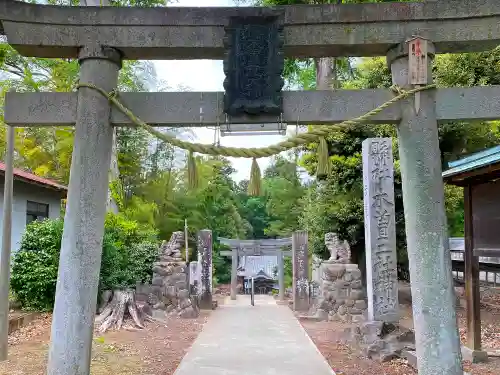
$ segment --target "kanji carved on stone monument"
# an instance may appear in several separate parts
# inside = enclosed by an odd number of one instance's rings
[[[390,322],[399,320],[398,312],[397,267],[395,233],[395,221],[393,175],[392,142],[390,138],[371,138],[363,141],[363,175],[364,183],[365,231],[367,278],[368,310],[368,319],[373,320],[381,320]]]

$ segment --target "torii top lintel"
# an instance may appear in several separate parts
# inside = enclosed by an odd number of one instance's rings
[[[24,56],[56,58],[76,58],[80,47],[92,42],[119,49],[125,59],[222,59],[224,55],[224,28],[232,15],[282,13],[284,21],[284,54],[291,57],[380,56],[384,56],[391,47],[414,35],[419,35],[432,41],[438,53],[480,51],[492,49],[500,43],[500,10],[497,0],[485,0],[472,2],[468,0],[453,0],[418,3],[390,3],[303,5],[268,8],[256,7],[207,8],[169,7],[145,8],[121,7],[75,7],[29,4],[12,0],[0,0],[0,32],[6,35],[9,43]]]

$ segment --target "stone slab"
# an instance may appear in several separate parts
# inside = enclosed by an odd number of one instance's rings
[[[500,11],[495,0],[484,0],[472,3],[467,0],[454,0],[417,3],[360,4],[289,6],[274,10],[250,7],[242,8],[180,8],[91,8],[46,6],[7,1],[0,2],[0,32],[5,33],[11,43],[22,55],[38,57],[58,57],[77,58],[78,48],[90,40],[97,43],[120,49],[126,59],[222,59],[224,52],[223,44],[224,28],[231,15],[254,14],[277,12],[284,14],[284,52],[287,57],[383,56],[393,46],[418,33],[434,42],[437,51],[441,53],[491,50],[500,43]]]
[[[368,138],[362,144],[364,199],[364,213],[367,285],[368,309],[368,320],[395,322],[399,321],[398,302],[398,293],[395,218],[394,180],[392,146],[392,138]]]
[[[23,327],[27,325],[34,320],[41,314],[37,312],[30,312],[28,313],[22,313],[13,317],[9,319],[8,324],[8,334],[10,334]]]
[[[471,349],[466,346],[462,346],[461,348],[461,352],[463,360],[466,360],[471,362],[472,363],[476,363],[487,362],[488,360],[488,354],[486,351],[480,350],[475,350]]]
[[[407,360],[409,365],[415,369],[417,369],[417,356],[415,351],[411,350],[403,350],[401,354],[401,356]]]
[[[248,375],[263,374],[296,375],[334,375],[333,371],[305,332],[296,318],[288,307],[283,305],[277,305],[271,296],[261,295],[255,295],[255,306],[250,306],[250,296],[244,295],[233,301],[228,299],[216,310],[212,312],[207,323],[179,365],[174,375]]]
[[[199,127],[217,124],[222,117],[223,93],[209,92],[170,92],[148,93],[120,93],[120,100],[137,116],[147,123],[157,126],[184,126]],[[284,103],[283,123],[311,124],[330,124],[342,122],[364,114],[395,96],[390,90],[384,89],[362,90],[310,91],[283,91]],[[74,124],[76,119],[77,93],[25,93],[7,92],[5,102],[5,122],[14,126],[68,126]],[[438,121],[443,122],[459,120],[492,120],[500,118],[500,108],[497,104],[500,100],[500,86],[436,89],[436,116]],[[399,123],[401,116],[398,102],[371,119],[369,123]],[[131,121],[117,109],[112,107],[111,122],[116,126],[132,126]],[[252,245],[251,241],[244,241],[229,239],[220,239],[229,246]],[[281,238],[279,242],[259,242],[261,246],[274,245],[283,246],[291,244],[291,240]],[[252,120],[234,118],[234,123],[241,121],[252,124]],[[200,117],[200,107],[204,112]]]

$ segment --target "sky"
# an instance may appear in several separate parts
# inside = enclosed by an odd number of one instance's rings
[[[158,78],[165,81],[169,87],[168,91],[179,91],[180,87],[184,91],[223,91],[223,85],[224,75],[222,67],[222,61],[216,60],[172,60],[168,61],[158,61],[154,62]],[[264,147],[278,142],[284,138],[283,136],[273,135],[258,135],[254,136],[229,136],[221,137],[221,145],[236,147]],[[234,0],[179,0],[171,4],[173,6],[194,6],[199,7],[234,6]],[[230,158],[234,168],[237,170],[233,177],[237,182],[243,179],[248,179],[250,173],[251,159]],[[201,143],[212,143],[214,138],[214,130],[204,128],[200,128],[195,130],[196,139],[194,141]],[[263,158],[258,161],[262,172],[271,161],[267,158]]]

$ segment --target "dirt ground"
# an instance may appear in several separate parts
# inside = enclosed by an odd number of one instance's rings
[[[350,347],[342,343],[342,333],[349,325],[336,322],[324,322],[300,321],[308,334],[334,370],[339,375],[370,375],[374,374],[395,375],[417,375],[417,371],[407,364],[406,360],[400,359],[381,364],[363,357]],[[500,309],[482,309],[482,337],[483,347],[490,351],[500,351]],[[473,375],[500,375],[500,358],[490,358],[489,362],[484,364],[471,364],[464,361],[464,370],[468,371]],[[408,327],[412,326],[411,307],[407,305],[401,305],[403,318],[401,323]],[[462,308],[457,311],[462,342],[465,342],[465,312]]]
[[[91,375],[169,375],[173,374],[181,360],[201,330],[208,317],[209,312],[203,312],[199,318],[193,320],[169,318],[166,324],[148,323],[144,330],[131,331],[123,330],[115,332],[111,331],[101,336],[94,334],[91,371]],[[0,362],[0,375],[41,375],[45,374],[50,333],[51,315],[45,314],[27,326],[22,328],[9,336],[9,361]]]

